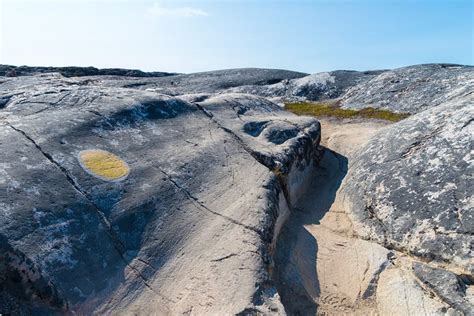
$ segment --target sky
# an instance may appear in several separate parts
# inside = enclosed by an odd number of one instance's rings
[[[246,67],[281,68],[311,73],[340,69],[364,70],[393,68],[422,63],[456,63],[473,65],[474,0],[275,0],[210,0],[204,1],[154,0],[0,0],[0,64],[48,66],[85,66],[130,68],[148,71],[191,72]]]

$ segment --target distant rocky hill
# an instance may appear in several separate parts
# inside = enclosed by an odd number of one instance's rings
[[[28,76],[47,73],[59,73],[66,77],[96,76],[113,76],[136,77],[161,77],[175,75],[175,73],[157,72],[144,72],[140,70],[132,69],[110,68],[100,69],[93,67],[36,67],[22,66],[0,65],[0,76],[14,77],[19,76]]]
[[[377,71],[336,71],[309,75],[285,70],[248,68],[189,74],[149,73],[133,70],[68,67],[61,68],[0,66],[0,314],[216,314],[413,313],[471,315],[474,311],[473,251],[474,237],[472,140],[474,115],[474,66],[431,64]],[[368,128],[356,134],[357,141],[349,153],[333,145],[336,137],[315,118],[293,115],[279,105],[291,101],[325,102],[344,108],[358,109],[368,107],[411,113],[411,117],[394,124],[383,123],[377,132]],[[351,121],[332,122],[337,133],[355,130]],[[373,121],[358,121],[356,126],[372,126]],[[350,276],[336,275],[334,271],[350,271]]]
[[[99,69],[92,67],[19,67],[0,65],[0,76],[14,73],[18,76],[24,76],[47,73],[59,73],[66,77],[85,77],[89,85],[100,81],[101,86],[129,88],[152,91],[174,96],[186,95],[190,94],[201,98],[218,93],[244,93],[265,97],[278,103],[293,101],[314,101],[319,102],[334,101],[343,108],[358,109],[368,107],[386,109],[396,112],[416,113],[465,93],[474,89],[473,66],[449,64],[424,64],[389,70],[367,71],[363,72],[340,70],[309,75],[304,73],[282,70],[252,68],[223,70],[188,74],[178,74],[158,72],[144,72],[137,70],[113,69]]]
[[[370,106],[376,108],[381,108],[399,112],[417,113],[455,98],[463,95],[474,90],[474,67],[468,66],[445,64],[428,64],[405,67],[384,72],[376,77],[351,87],[347,93],[342,96],[341,101],[342,107],[353,108],[360,108]]]
[[[352,71],[336,71],[316,74],[271,85],[261,86],[252,85],[242,86],[232,89],[233,92],[249,93],[275,99],[277,101],[318,101],[337,100],[341,107],[357,109],[368,107],[386,109],[396,112],[417,113],[435,105],[440,104],[457,96],[462,95],[474,89],[474,80],[473,75],[474,67],[468,66],[445,64],[427,64],[406,67],[393,70],[360,72]]]

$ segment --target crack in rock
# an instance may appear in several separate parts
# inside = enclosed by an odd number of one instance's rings
[[[30,136],[24,131],[8,123],[7,124],[10,128],[19,133],[31,143],[32,143],[37,150],[52,164],[56,166],[75,190],[77,192],[87,200],[94,208],[99,218],[106,229],[108,235],[111,239],[113,245],[123,261],[143,282],[148,288],[152,289],[146,278],[142,275],[140,271],[128,262],[125,256],[125,248],[123,244],[118,237],[112,228],[111,224],[107,219],[105,215],[86,193],[82,190],[78,184],[66,169],[58,162],[54,159],[52,155],[43,150],[43,148]]]

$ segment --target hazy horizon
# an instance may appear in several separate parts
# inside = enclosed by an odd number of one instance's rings
[[[433,63],[473,64],[473,5],[471,1],[408,1],[404,0],[379,2],[370,0],[348,1],[178,1],[87,0],[61,1],[3,0],[0,4],[0,64],[39,66],[93,66],[99,68],[123,68],[184,73],[237,68],[276,68],[311,73],[341,69],[358,71],[396,68],[416,64]]]

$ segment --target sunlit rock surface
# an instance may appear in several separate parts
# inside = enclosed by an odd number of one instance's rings
[[[280,213],[279,200],[285,201],[283,183],[277,178],[299,168],[303,170],[314,163],[313,155],[319,141],[319,124],[315,119],[301,118],[283,111],[276,105],[261,98],[241,95],[224,96],[201,105],[147,91],[85,85],[83,79],[69,79],[56,75],[10,78],[0,84],[8,102],[0,113],[0,173],[0,232],[4,263],[1,270],[2,311],[32,313],[41,312],[114,313],[118,311],[134,313],[238,313],[246,310],[284,312],[269,275],[270,253],[274,224]],[[260,136],[247,134],[246,123],[266,121]]]
[[[472,135],[474,70],[471,66],[432,64],[377,71],[334,71],[309,75],[292,71],[248,68],[189,74],[146,73],[134,70],[82,68],[0,67],[0,281],[0,313],[25,314],[117,314],[181,314],[292,313],[281,304],[273,276],[276,240],[279,232],[290,233],[285,221],[293,215],[299,202],[317,206],[320,213],[328,212],[327,196],[303,196],[317,180],[310,175],[331,175],[334,170],[321,162],[321,129],[317,119],[292,115],[273,102],[302,101],[328,102],[348,108],[374,107],[413,114],[409,118],[380,130],[366,145],[351,149],[349,168],[339,191],[344,211],[336,214],[355,235],[341,236],[314,230],[313,234],[322,240],[320,252],[300,255],[293,261],[312,267],[309,257],[336,263],[339,257],[360,256],[330,271],[349,271],[368,262],[370,267],[352,276],[346,284],[355,284],[363,275],[365,289],[352,287],[346,292],[349,301],[333,303],[334,296],[320,297],[314,282],[299,280],[306,286],[285,291],[315,297],[321,312],[330,312],[334,303],[347,313],[364,296],[377,302],[363,307],[383,313],[473,313],[473,289]],[[345,278],[337,274],[332,281],[325,276],[326,291],[340,290]],[[281,247],[289,252],[300,251],[289,244]],[[378,250],[375,257],[373,242]]]
[[[436,259],[458,265],[470,273],[474,273],[472,246],[474,242],[474,221],[472,191],[474,184],[472,176],[473,168],[472,146],[474,130],[474,93],[469,93],[464,96],[423,112],[392,126],[382,134],[375,136],[353,161],[343,187],[347,205],[352,211],[353,219],[357,226],[358,233],[365,238],[376,240],[386,246],[407,251],[430,260]]]

